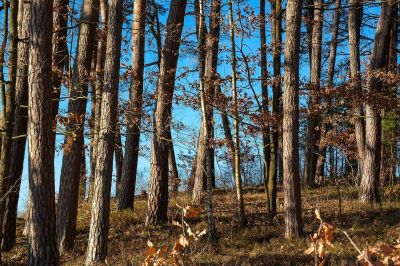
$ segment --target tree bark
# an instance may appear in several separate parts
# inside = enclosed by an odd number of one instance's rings
[[[365,146],[364,157],[360,188],[360,200],[365,203],[374,203],[379,201],[379,196],[378,191],[379,181],[381,134],[381,123],[379,107],[374,103],[372,101],[373,95],[380,92],[382,84],[382,82],[377,75],[376,71],[384,71],[386,70],[389,46],[391,25],[393,21],[392,13],[393,9],[393,2],[382,1],[381,6],[381,12],[376,31],[373,50],[370,59],[370,63],[368,69],[369,73],[367,81],[367,91],[371,97],[366,101],[365,110],[366,115],[365,132]]]
[[[157,102],[154,117],[151,150],[151,164],[149,185],[148,204],[146,221],[146,225],[157,224],[167,220],[168,194],[168,146],[167,133],[170,127],[172,103],[174,89],[176,69],[179,52],[180,39],[182,31],[187,0],[171,0],[170,9],[166,27],[165,40],[165,44],[162,51],[162,56],[160,64],[160,70],[157,91]]]
[[[318,107],[320,100],[319,92],[320,90],[321,64],[321,44],[322,38],[323,16],[323,0],[314,0],[314,17],[312,30],[311,73],[309,88],[309,108],[307,128],[307,132],[305,156],[305,168],[304,172],[305,184],[308,187],[315,187],[315,174],[318,155],[318,147],[317,142],[320,133],[316,129],[316,128],[320,119]]]
[[[87,22],[80,24],[76,59],[74,65],[72,76],[72,81],[68,106],[69,123],[66,124],[66,134],[64,144],[64,151],[61,171],[57,213],[57,235],[60,254],[65,252],[71,250],[74,244],[79,193],[80,174],[82,159],[82,150],[84,146],[84,138],[83,133],[88,92],[88,87],[90,75],[90,70],[95,39],[96,23],[98,19],[98,0],[84,0],[82,6],[81,17],[80,21]]]
[[[132,78],[130,88],[130,100],[126,114],[128,120],[127,127],[127,133],[125,145],[125,156],[123,164],[121,182],[121,191],[119,199],[118,209],[121,210],[129,208],[133,209],[137,167],[139,153],[140,129],[142,113],[143,93],[144,49],[145,51],[145,27],[146,5],[146,0],[135,0],[134,9],[134,16],[132,36]]]
[[[29,86],[28,95],[28,134],[29,156],[29,186],[31,202],[28,220],[29,265],[58,265],[58,254],[56,238],[55,208],[53,155],[51,143],[51,133],[52,124],[50,111],[51,107],[52,77],[51,72],[52,49],[51,45],[52,33],[52,17],[53,3],[49,0],[31,0],[31,21],[29,37],[29,45],[30,49],[29,58],[29,71],[28,82]]]
[[[28,103],[28,68],[29,50],[28,41],[18,41],[18,48],[15,93],[15,122],[13,130],[13,137],[16,138],[12,141],[11,152],[12,156],[10,164],[8,189],[9,193],[5,200],[5,205],[2,232],[3,236],[2,243],[2,250],[9,251],[15,245],[17,210],[18,202],[25,151],[27,129]],[[29,2],[19,1],[18,20],[18,40],[27,39],[29,36],[29,27],[30,11]]]
[[[107,34],[106,55],[104,71],[104,84],[102,90],[102,96],[100,120],[99,134],[95,175],[93,197],[88,245],[86,256],[86,265],[90,265],[95,263],[104,261],[107,253],[107,244],[109,224],[110,200],[111,185],[115,137],[114,133],[116,128],[118,101],[118,89],[121,51],[122,33],[123,11],[123,0],[111,0],[109,6],[109,14],[107,26]]]
[[[115,161],[116,167],[116,192],[115,196],[118,198],[120,196],[121,186],[121,180],[123,164],[124,159],[123,156],[123,152],[121,134],[121,129],[119,119],[119,115],[118,113],[116,121],[115,140],[115,157],[116,163]]]
[[[292,238],[299,237],[302,233],[301,198],[299,164],[299,142],[298,138],[299,122],[299,97],[298,93],[299,83],[299,56],[300,40],[301,12],[302,0],[289,0],[287,4],[286,13],[286,38],[284,50],[284,85],[283,108],[283,167],[284,199],[285,233],[285,238]]]

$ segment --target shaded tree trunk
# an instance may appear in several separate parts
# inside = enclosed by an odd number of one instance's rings
[[[157,89],[157,102],[154,117],[151,150],[151,163],[146,224],[158,224],[163,221],[167,221],[168,193],[168,141],[167,139],[170,126],[171,117],[172,101],[174,89],[176,69],[179,52],[180,39],[182,31],[187,0],[171,0],[170,9],[166,27],[165,40],[165,44],[162,50],[162,55],[160,65],[160,70]]]
[[[301,14],[302,0],[289,0],[287,4],[286,13],[286,38],[284,50],[284,85],[283,108],[283,173],[284,195],[285,236],[287,238],[292,238],[299,237],[302,233],[301,198],[299,164],[299,142],[298,138],[299,124],[299,96],[298,92],[299,84],[299,58],[300,38]]]
[[[31,21],[29,37],[29,43],[30,51],[29,56],[28,97],[28,134],[29,156],[29,187],[31,203],[28,220],[29,265],[58,265],[58,254],[56,238],[55,207],[53,154],[52,149],[51,133],[52,124],[50,111],[51,107],[52,78],[51,71],[52,49],[51,45],[52,33],[52,12],[53,8],[52,1],[48,0],[31,0]]]
[[[116,197],[119,197],[121,189],[121,180],[123,164],[123,159],[124,161],[123,154],[122,144],[121,133],[121,129],[118,117],[119,115],[118,113],[116,122],[115,141],[115,146],[116,174]]]
[[[168,157],[169,177],[171,189],[174,192],[178,192],[179,190],[180,181],[179,176],[177,165],[175,157],[175,153],[171,134],[171,130],[169,130],[168,135],[169,144]]]
[[[60,179],[60,185],[58,198],[57,219],[57,233],[59,249],[61,254],[71,249],[74,244],[78,203],[79,193],[80,174],[82,159],[82,150],[84,146],[84,138],[83,134],[86,108],[88,93],[88,88],[93,51],[95,39],[95,25],[98,19],[98,0],[85,0],[82,5],[81,20],[87,22],[80,24],[77,48],[77,52],[72,75],[72,82],[70,90],[70,97],[68,105],[68,115],[71,117],[66,125],[66,134],[64,144],[64,151]]]
[[[366,116],[365,131],[365,147],[360,188],[360,200],[365,203],[373,203],[379,201],[378,188],[379,184],[381,133],[381,123],[379,107],[371,100],[375,98],[373,95],[381,91],[382,82],[377,75],[376,71],[385,71],[387,64],[387,58],[389,46],[391,25],[393,21],[392,13],[393,9],[393,1],[386,2],[382,1],[381,6],[381,12],[376,31],[373,50],[370,59],[370,64],[368,69],[369,73],[367,83],[367,91],[371,97],[366,101],[365,112]]]
[[[2,232],[3,236],[2,243],[2,250],[9,251],[14,246],[16,235],[16,228],[17,210],[18,202],[25,151],[27,129],[28,103],[28,67],[29,51],[28,40],[18,42],[18,49],[15,91],[15,122],[13,130],[13,137],[16,138],[12,141],[11,152],[12,156],[10,164],[8,189],[9,193],[5,200],[4,214]],[[18,40],[27,39],[29,36],[29,29],[30,9],[29,2],[19,1],[18,20]]]
[[[309,187],[315,186],[315,174],[318,155],[317,156],[318,148],[317,141],[319,138],[319,133],[316,129],[320,118],[318,108],[320,100],[319,92],[320,90],[321,64],[321,45],[322,37],[323,15],[323,0],[314,0],[314,15],[312,31],[311,58],[311,77],[309,87],[309,110],[307,128],[307,133],[305,155],[305,169],[304,171],[305,185]]]
[[[118,102],[118,89],[121,51],[122,33],[123,11],[123,0],[111,0],[109,7],[109,14],[107,26],[107,33],[106,56],[104,68],[104,84],[102,90],[102,96],[98,145],[97,148],[97,155],[91,216],[89,237],[86,255],[86,265],[90,265],[95,263],[104,261],[107,253],[107,244],[109,224],[110,200],[111,185],[113,165],[113,159],[115,143],[115,131],[116,127]]]
[[[130,88],[130,100],[128,110],[126,110],[126,116],[128,121],[127,126],[127,133],[125,145],[125,156],[123,164],[121,182],[121,193],[119,199],[118,210],[133,208],[137,169],[138,158],[139,154],[140,130],[142,112],[143,92],[144,51],[145,49],[145,26],[146,4],[146,0],[135,0],[134,11],[134,16],[132,36],[132,78]]]

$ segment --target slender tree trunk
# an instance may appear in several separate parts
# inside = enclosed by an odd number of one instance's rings
[[[365,132],[365,128],[364,123],[362,117],[363,115],[362,104],[356,100],[362,98],[362,89],[360,67],[360,53],[359,49],[360,41],[360,33],[362,14],[363,7],[359,0],[349,0],[348,27],[349,37],[350,59],[350,84],[351,90],[354,96],[353,107],[353,115],[352,119],[355,126],[355,135],[357,147],[358,163],[359,172],[362,173],[362,165],[364,154],[365,138],[364,140]]]
[[[126,116],[128,120],[127,127],[127,133],[125,145],[125,156],[123,164],[121,182],[121,192],[118,206],[119,210],[130,208],[133,209],[135,188],[137,169],[137,165],[139,153],[140,131],[141,118],[142,114],[143,90],[144,53],[145,45],[145,26],[146,4],[146,0],[135,0],[134,11],[134,16],[132,36],[132,77],[130,89],[130,98],[129,107],[126,112]]]
[[[93,138],[91,142],[92,147],[92,151],[90,163],[90,175],[89,186],[88,199],[91,199],[93,194],[94,188],[94,181],[96,164],[97,156],[97,148],[99,139],[100,121],[100,116],[102,97],[102,90],[103,82],[106,45],[107,29],[108,9],[107,0],[100,0],[101,27],[98,39],[97,51],[96,56],[97,56],[96,60],[95,79],[93,91],[95,95],[94,109],[93,128]]]
[[[168,155],[168,159],[169,177],[171,189],[174,192],[178,192],[179,190],[180,181],[175,157],[175,153],[171,134],[171,130],[169,130],[168,135],[169,144]]]
[[[70,92],[70,97],[68,107],[68,113],[70,122],[66,125],[66,134],[65,138],[63,159],[61,171],[57,213],[57,231],[59,250],[61,254],[69,250],[73,247],[74,243],[77,212],[79,193],[80,173],[81,168],[82,150],[84,146],[84,138],[83,133],[88,92],[88,88],[93,51],[95,39],[95,25],[98,19],[98,0],[84,0],[82,5],[81,20],[88,23],[82,23],[79,28],[79,33],[76,58],[72,75],[72,82]]]
[[[83,144],[81,159],[80,171],[79,180],[79,185],[78,202],[84,201],[86,197],[86,181],[87,177],[86,164],[86,157],[85,144]]]
[[[48,0],[31,0],[31,21],[29,37],[30,54],[29,55],[29,74],[28,79],[29,89],[28,93],[29,97],[28,102],[28,134],[29,156],[29,186],[31,202],[28,220],[29,265],[58,265],[58,254],[56,238],[55,207],[53,154],[51,145],[52,125],[50,110],[51,110],[52,77],[51,72],[52,49],[51,45],[52,33],[52,12],[53,8],[52,1]]]
[[[299,83],[299,58],[300,38],[301,14],[302,0],[289,0],[286,9],[286,38],[284,50],[284,85],[283,108],[283,167],[284,199],[285,233],[285,238],[290,238],[299,237],[302,233],[301,199],[299,164],[299,142],[298,138],[299,122],[299,97],[298,93]]]
[[[379,107],[369,99],[366,101],[366,105],[365,146],[363,166],[360,188],[360,201],[367,203],[373,203],[379,201],[378,189],[379,183],[380,152],[381,140],[381,123]],[[387,63],[386,59],[388,54],[391,25],[393,21],[392,13],[393,9],[393,5],[392,1],[386,2],[382,1],[381,6],[381,13],[376,30],[373,50],[370,58],[369,73],[367,83],[367,91],[374,99],[373,95],[380,92],[382,84],[382,82],[376,75],[375,71],[385,71]]]
[[[9,177],[10,178],[7,190],[9,193],[5,201],[5,205],[2,232],[3,237],[2,242],[2,249],[9,252],[15,243],[17,210],[18,202],[25,151],[27,129],[28,101],[28,67],[29,51],[28,40],[18,42],[18,49],[15,91],[15,122],[13,130],[13,135],[15,139],[12,141],[11,152],[12,155],[10,164]],[[18,1],[18,40],[27,39],[29,36],[29,27],[30,11],[29,2]]]
[[[238,95],[236,85],[237,80],[236,73],[236,58],[235,37],[235,33],[233,17],[233,9],[232,0],[228,0],[229,16],[230,39],[231,47],[231,53],[232,83],[233,112],[234,122],[234,137],[235,141],[234,146],[235,153],[234,154],[234,172],[236,192],[237,199],[239,220],[240,226],[244,226],[246,222],[246,218],[244,208],[244,204],[242,190],[241,170],[240,155],[240,148],[239,125]]]
[[[88,265],[104,261],[107,253],[107,243],[109,224],[110,198],[113,163],[113,158],[115,143],[115,123],[117,120],[118,96],[118,89],[121,51],[122,33],[123,11],[123,4],[122,0],[110,0],[109,15],[107,26],[107,34],[106,57],[104,71],[104,83],[102,91],[102,98],[100,119],[99,138],[97,150],[97,155],[93,198],[88,246],[86,256],[86,264]]]
[[[153,129],[151,149],[151,164],[149,185],[148,204],[146,222],[147,225],[156,224],[167,220],[168,194],[168,131],[170,127],[172,103],[174,88],[177,63],[179,52],[180,39],[182,31],[187,0],[171,0],[170,9],[166,27],[165,40],[165,44],[162,51],[162,56],[160,64],[160,70],[157,91],[157,101],[153,124]]]
[[[321,45],[322,37],[323,15],[323,0],[314,0],[314,17],[312,31],[311,72],[311,76],[309,90],[309,110],[307,128],[307,134],[305,156],[305,172],[304,170],[305,185],[309,187],[315,186],[315,174],[318,155],[317,156],[318,148],[317,141],[319,138],[319,133],[316,129],[320,118],[318,112],[320,84],[321,70]]]
[[[121,134],[121,129],[118,117],[117,118],[116,124],[115,139],[115,146],[116,174],[116,195],[114,196],[118,197],[120,196],[121,186],[121,180],[123,164],[124,159],[123,156],[123,152]]]
[[[335,7],[332,29],[332,36],[330,46],[330,51],[328,61],[328,76],[327,87],[332,89],[334,78],[337,46],[338,40],[338,36],[339,22],[341,9],[341,0],[335,0],[334,8]],[[318,156],[315,176],[315,180],[319,179],[324,176],[324,171],[326,152],[327,145],[326,144],[326,135],[330,128],[332,126],[323,121],[322,117],[320,135],[318,147]],[[327,100],[328,111],[323,115],[329,115],[332,102],[330,98],[325,100]]]

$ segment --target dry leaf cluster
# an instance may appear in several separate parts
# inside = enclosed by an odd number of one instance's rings
[[[363,250],[363,254],[358,256],[358,265],[367,266],[371,265],[378,266],[385,266],[400,265],[400,238],[397,243],[393,245],[388,244],[383,242],[379,242],[374,245],[367,248]]]

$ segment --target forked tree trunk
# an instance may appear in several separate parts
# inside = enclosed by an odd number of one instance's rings
[[[377,71],[385,71],[386,69],[388,55],[391,25],[393,21],[392,13],[393,9],[393,1],[381,1],[381,12],[375,35],[373,50],[370,59],[370,64],[368,69],[369,73],[367,83],[367,91],[371,97],[366,102],[366,118],[365,133],[366,131],[364,157],[360,188],[360,200],[365,203],[374,203],[379,201],[379,196],[378,192],[379,180],[381,133],[381,123],[379,106],[370,99],[374,99],[373,95],[375,95],[381,91],[382,82],[377,75]]]
[[[11,150],[12,157],[11,159],[9,173],[10,180],[8,188],[9,193],[5,201],[5,205],[2,232],[3,236],[2,243],[2,250],[7,251],[11,250],[15,243],[16,233],[16,228],[17,210],[23,165],[25,154],[27,128],[28,102],[28,70],[29,48],[27,39],[29,36],[29,29],[30,9],[29,2],[19,1],[18,20],[18,39],[25,39],[25,41],[19,41],[18,44],[17,68],[15,89],[16,93],[15,98],[15,124],[13,130],[13,135],[15,138],[12,143]]]
[[[51,45],[52,35],[52,12],[53,8],[52,1],[48,0],[31,0],[31,20],[29,39],[30,52],[29,55],[29,73],[28,80],[29,88],[28,93],[29,97],[28,102],[28,134],[29,156],[29,187],[31,203],[28,220],[29,265],[58,265],[58,254],[56,238],[55,207],[53,154],[51,144],[52,126],[51,115],[49,111],[51,107],[52,78],[51,71],[52,49]]]
[[[84,125],[91,65],[95,38],[96,23],[98,19],[98,0],[84,0],[82,5],[81,20],[89,23],[82,23],[79,28],[79,34],[77,48],[77,53],[72,75],[72,82],[70,90],[70,97],[68,105],[68,114],[72,117],[66,127],[67,132],[65,138],[63,159],[60,178],[60,185],[58,198],[57,219],[57,235],[60,255],[72,248],[74,244],[79,193],[80,175],[84,142],[84,138],[83,133]]]
[[[234,128],[234,175],[236,192],[238,208],[239,222],[240,226],[244,226],[246,223],[246,217],[244,207],[244,203],[242,189],[241,171],[240,152],[239,122],[238,98],[238,94],[236,85],[237,81],[236,72],[236,61],[235,32],[233,18],[233,7],[232,0],[228,0],[229,16],[230,41],[231,45],[231,59],[232,81],[232,90],[233,106]]]
[[[284,50],[284,85],[283,108],[283,167],[284,199],[285,233],[285,238],[292,238],[299,237],[302,233],[301,201],[301,197],[299,165],[299,142],[298,138],[299,124],[299,96],[298,92],[299,84],[299,60],[300,38],[301,14],[302,0],[288,0],[286,11],[286,38]]]
[[[172,101],[174,89],[176,69],[179,52],[180,39],[182,31],[187,0],[171,0],[170,9],[166,27],[165,40],[165,44],[162,51],[162,56],[160,64],[160,70],[157,91],[157,102],[154,117],[151,150],[151,163],[146,223],[148,225],[160,223],[167,220],[168,194],[168,141],[167,139],[170,126],[171,117]]]
[[[145,45],[145,26],[146,4],[146,0],[135,0],[134,9],[134,16],[132,36],[132,78],[130,88],[130,100],[128,109],[126,110],[127,124],[127,133],[125,145],[125,156],[123,164],[121,182],[121,193],[120,193],[118,209],[120,210],[129,208],[133,208],[138,158],[139,154],[140,128],[142,114],[143,90],[144,53]]]
[[[107,26],[107,34],[106,55],[104,71],[104,84],[102,90],[102,96],[98,144],[93,196],[91,215],[89,238],[86,256],[86,266],[99,262],[103,262],[107,253],[107,244],[109,225],[110,198],[113,164],[115,137],[114,133],[116,128],[118,101],[118,89],[121,51],[122,33],[123,11],[123,0],[110,0],[109,15]]]
[[[305,169],[304,173],[305,183],[306,187],[311,187],[315,186],[315,174],[318,155],[317,156],[318,148],[317,141],[319,138],[319,133],[316,129],[320,118],[318,108],[320,101],[319,93],[320,89],[321,65],[321,49],[323,18],[323,0],[314,0],[314,18],[312,23],[313,27],[312,26],[311,63],[311,75],[309,89],[309,110],[307,128],[307,132],[305,156]]]

